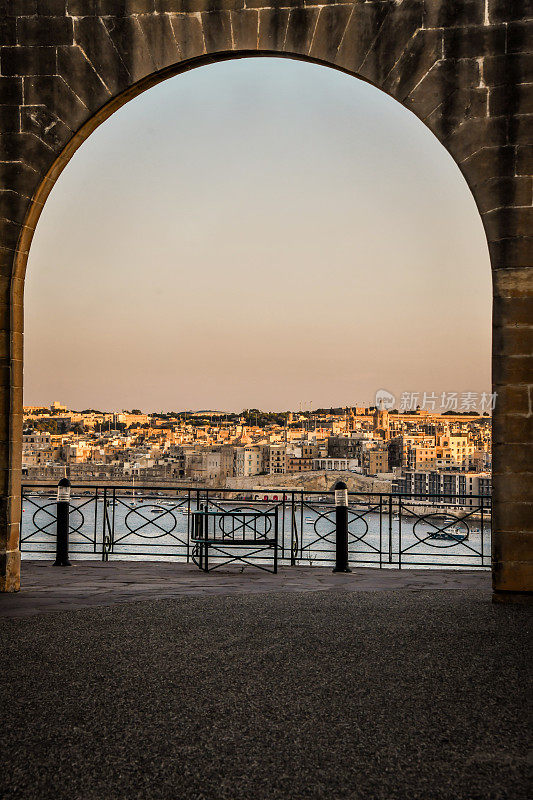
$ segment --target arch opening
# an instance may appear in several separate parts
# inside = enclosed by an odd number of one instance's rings
[[[48,290],[52,299],[61,293],[64,273],[74,274],[68,253],[76,253],[81,290],[67,292],[71,299],[48,342],[40,335],[42,351],[34,362],[42,362],[63,330],[70,332],[59,361],[48,368],[56,386],[62,363],[82,364],[74,382],[72,366],[65,375],[64,390],[50,389],[77,409],[209,410],[237,412],[251,408],[281,412],[302,410],[313,396],[315,408],[370,407],[381,389],[394,393],[396,409],[436,411],[439,397],[489,394],[487,373],[472,393],[472,364],[483,357],[465,356],[484,313],[486,363],[488,359],[488,274],[483,234],[471,196],[451,159],[417,119],[376,89],[317,66],[296,65],[292,86],[284,63],[262,83],[249,61],[205,67],[174,83],[182,94],[171,96],[153,89],[154,106],[145,106],[146,94],[127,106],[87,141],[54,190],[40,223],[49,226],[48,243],[39,228],[33,247],[42,246],[40,283],[34,295],[39,305]],[[77,339],[78,320],[89,318],[101,334],[92,377],[82,379],[95,342]],[[69,383],[94,388],[96,374],[105,387],[119,388],[123,394],[68,397]],[[53,263],[57,229],[68,228],[71,244],[63,234],[64,253],[50,271],[44,264]],[[225,73],[204,98],[201,80],[211,69]],[[146,117],[173,134],[171,143],[158,139],[156,130],[140,128]],[[370,462],[364,467],[372,478],[393,470]],[[473,245],[463,227],[467,216],[478,224]],[[436,384],[434,372],[451,359],[451,372]],[[176,383],[160,406],[155,398],[167,387],[169,372]],[[239,393],[211,396],[227,380]],[[170,237],[163,220],[176,219],[177,236]],[[176,138],[181,119],[187,119],[187,140]],[[452,372],[463,361],[465,374],[455,382]],[[436,197],[435,184],[451,195],[445,201]],[[183,396],[184,373],[188,390],[200,388],[202,393]],[[401,408],[402,396],[411,394],[413,406]],[[135,309],[124,326],[124,305]],[[157,309],[157,332],[153,330],[151,308]],[[81,196],[83,187],[82,204],[73,208],[71,197]],[[172,109],[165,123],[157,109]],[[148,164],[141,182],[138,175],[142,160]],[[192,288],[175,275],[192,276]],[[172,319],[174,297],[182,303]],[[247,81],[237,90],[240,69]],[[173,161],[174,149],[188,157]],[[88,181],[97,187],[91,200]],[[148,298],[153,283],[160,290]],[[108,313],[95,322],[106,304]],[[122,159],[122,172],[114,164]]]
[[[204,67],[167,81],[127,104],[85,143],[48,203],[46,215],[56,206],[54,229],[60,230],[60,216],[71,233],[53,284],[43,262],[54,263],[51,234],[43,257],[38,294],[52,300],[61,290],[61,274],[71,273],[68,252],[83,260],[82,291],[75,304],[85,303],[85,319],[112,295],[134,304],[141,299],[130,291],[148,278],[138,261],[153,262],[171,284],[176,273],[203,275],[197,309],[193,292],[176,282],[174,289],[182,298],[179,316],[184,321],[161,335],[184,342],[189,330],[194,341],[216,315],[214,304],[230,285],[222,313],[235,318],[252,297],[271,317],[260,333],[253,304],[242,323],[249,334],[256,327],[255,355],[267,372],[275,366],[262,342],[270,341],[287,373],[297,369],[303,384],[298,400],[315,398],[317,406],[369,403],[378,388],[387,387],[395,393],[488,391],[489,280],[484,236],[474,203],[451,157],[416,118],[382,92],[345,74],[294,60],[248,59]],[[224,380],[223,352],[240,349],[240,334],[234,331],[223,346],[212,323],[200,358],[214,374],[212,387]],[[429,377],[435,366],[442,370],[448,352],[455,368],[464,356],[464,343],[478,336],[477,351],[470,362],[486,367],[474,377],[469,366],[455,380],[452,370],[437,381]],[[304,372],[312,373],[318,364],[326,386],[340,374],[346,374],[337,398],[306,383]],[[109,158],[103,183],[87,197],[94,165]],[[129,348],[129,365],[152,360],[138,338]],[[385,354],[393,376],[372,365],[371,350]],[[54,348],[42,329],[39,360]],[[166,108],[166,129],[175,131],[176,142],[162,135],[161,110]],[[121,247],[101,248],[101,258],[95,245],[122,237]],[[415,374],[423,360],[432,366],[424,382]],[[354,397],[351,390],[356,373],[368,376]],[[112,303],[99,338],[105,350],[103,330],[114,324]],[[208,406],[207,397],[194,396],[181,405]],[[349,341],[362,343],[369,336],[375,344],[344,351]],[[241,407],[257,406],[258,395],[242,397]],[[110,283],[117,260],[123,264],[117,284]],[[84,224],[93,213],[91,234],[84,238]],[[457,230],[458,251],[447,234],[451,228]],[[294,394],[281,400],[282,405],[299,405]],[[144,161],[150,164],[143,170],[144,189],[136,176]],[[125,358],[126,341],[112,347]],[[181,241],[166,230],[171,225],[181,232]],[[440,317],[441,337],[430,336]],[[212,135],[219,118],[227,129]],[[450,201],[440,198],[434,184],[446,195],[455,194]],[[219,399],[221,405],[240,402],[227,396]],[[79,208],[67,201],[67,195],[79,197]],[[175,160],[174,148],[191,155]],[[122,154],[127,136],[135,141]],[[119,186],[126,186],[126,200],[121,200]],[[172,305],[164,305],[166,320],[172,313]],[[467,226],[478,227],[469,241]],[[284,329],[283,316],[296,322]],[[302,308],[307,304],[311,310],[306,321]],[[143,398],[122,404],[143,405]],[[300,97],[300,121],[294,111]],[[395,302],[402,294],[412,302]],[[312,343],[316,355],[306,353]],[[120,398],[107,398],[120,406]],[[70,310],[71,325],[77,312]]]

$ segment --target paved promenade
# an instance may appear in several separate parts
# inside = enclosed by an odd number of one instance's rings
[[[276,575],[247,567],[242,572],[240,566],[212,572],[206,575],[193,565],[167,562],[96,561],[74,562],[71,568],[53,568],[51,561],[24,561],[22,565],[22,592],[18,594],[0,595],[0,616],[25,616],[33,614],[142,600],[170,598],[183,595],[223,595],[283,592],[341,591],[403,590],[476,588],[490,597],[491,578],[489,571],[412,570],[356,568],[349,574],[333,574],[331,568],[305,567],[281,567]]]
[[[24,592],[0,598],[0,671],[0,719],[3,746],[0,797],[12,800],[264,800],[527,800],[531,797],[532,758],[527,711],[531,672],[531,607],[492,605],[487,573],[358,570],[349,576],[318,569],[283,569],[277,577],[257,572],[202,574],[186,565],[114,563],[55,568],[43,563],[23,566]]]

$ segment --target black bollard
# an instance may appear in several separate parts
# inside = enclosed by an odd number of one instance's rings
[[[340,480],[335,486],[336,526],[336,563],[333,572],[340,572],[349,573],[351,570],[348,565],[348,496],[347,485]]]
[[[69,506],[71,485],[69,480],[65,477],[60,480],[58,484],[56,511],[57,523],[56,546],[56,559],[53,566],[71,566],[68,556],[68,552],[69,544],[68,540],[69,534]]]

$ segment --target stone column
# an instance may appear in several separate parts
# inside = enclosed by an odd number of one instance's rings
[[[12,294],[12,282],[9,278],[1,277],[0,331],[0,514],[0,592],[12,592],[20,589],[20,559],[19,542],[21,463],[22,417],[22,329],[23,315],[21,282],[15,282],[19,288],[19,293]]]
[[[493,424],[493,585],[495,601],[503,602],[522,598],[525,592],[532,592],[533,586],[533,294],[533,268],[496,269],[493,274],[494,296],[493,327],[493,391],[497,393]]]

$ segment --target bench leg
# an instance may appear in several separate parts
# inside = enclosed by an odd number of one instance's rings
[[[208,566],[208,550],[209,546],[206,542],[205,544],[205,571],[206,573],[209,571]]]

